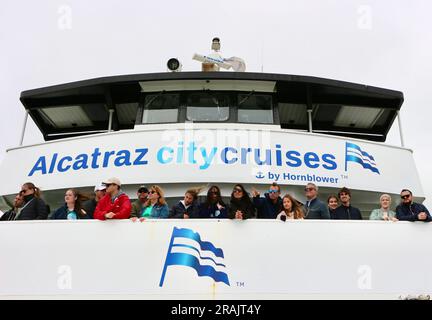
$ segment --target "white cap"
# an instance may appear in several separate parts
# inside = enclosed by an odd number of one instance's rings
[[[104,190],[106,189],[106,185],[104,183],[100,183],[100,184],[95,186],[94,191],[94,192]]]
[[[121,184],[121,183],[119,179],[114,177],[113,177],[111,178],[110,178],[103,182],[103,184],[115,184],[119,186],[120,188]]]

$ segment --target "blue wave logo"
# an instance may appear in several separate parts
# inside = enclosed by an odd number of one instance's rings
[[[347,171],[347,163],[350,162],[355,162],[360,164],[365,169],[367,169],[375,173],[380,174],[380,173],[376,164],[374,157],[368,153],[364,151],[357,145],[352,143],[346,142],[346,146],[345,167],[345,171]]]
[[[169,245],[167,254],[160,281],[159,286],[162,287],[164,282],[165,277],[168,266],[175,266],[173,265],[192,267],[200,277],[205,276],[211,277],[215,282],[222,282],[230,286],[227,273],[225,271],[226,267],[224,263],[224,257],[223,250],[214,246],[211,242],[206,241],[202,241],[199,234],[190,229],[174,227]]]

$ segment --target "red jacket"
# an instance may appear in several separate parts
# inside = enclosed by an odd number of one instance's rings
[[[115,199],[113,203],[111,201],[111,194],[106,194],[98,203],[95,210],[94,214],[94,218],[101,220],[106,220],[105,215],[107,213],[112,212],[116,214],[112,219],[127,219],[130,217],[131,207],[130,199],[126,194],[122,194]]]

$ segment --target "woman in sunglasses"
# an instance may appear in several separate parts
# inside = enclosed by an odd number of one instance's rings
[[[207,193],[207,197],[205,202],[200,205],[200,210],[199,212],[200,218],[215,218],[220,219],[228,217],[227,212],[226,206],[222,199],[220,190],[218,186],[213,185],[209,189]]]
[[[228,216],[230,219],[234,219],[243,220],[255,217],[255,209],[250,198],[249,198],[248,194],[242,184],[236,184],[233,189],[231,196],[230,202],[230,206]]]
[[[390,195],[386,194],[382,194],[380,197],[380,201],[381,207],[378,209],[374,209],[371,213],[371,214],[369,218],[371,220],[377,220],[394,221],[398,221],[398,219],[396,219],[396,214],[394,211],[390,210],[391,200],[391,199]]]
[[[287,194],[283,197],[283,209],[278,215],[276,219],[282,220],[284,221],[288,219],[304,219],[304,215],[298,203],[291,195]]]
[[[164,192],[162,188],[157,185],[153,185],[150,189],[148,195],[148,199],[143,208],[141,215],[139,219],[141,222],[146,219],[161,219],[168,218],[169,214],[169,208],[164,197]],[[135,222],[138,218],[130,218]]]
[[[66,191],[64,199],[65,199],[65,204],[61,207],[56,210],[50,219],[69,220],[86,219],[90,218],[82,207],[82,201],[88,200],[88,197],[82,194],[78,191],[74,189],[70,189]]]
[[[15,220],[32,220],[47,219],[48,213],[48,207],[45,202],[41,198],[41,193],[40,189],[30,182],[26,182],[28,183],[23,184],[21,188],[20,195],[24,198],[24,203],[20,211],[16,214]]]

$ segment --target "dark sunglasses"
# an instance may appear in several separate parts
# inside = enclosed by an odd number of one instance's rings
[[[208,193],[213,194],[219,194],[219,192],[217,191],[211,191]]]
[[[316,189],[314,188],[306,188],[303,190],[307,191],[311,191]]]
[[[157,194],[157,191],[151,190],[153,191],[149,191],[149,194]]]
[[[406,195],[401,195],[401,199],[407,199],[411,196],[408,194]]]
[[[110,183],[107,183],[109,184],[105,184],[106,189],[107,188],[112,185],[114,184]]]
[[[236,188],[232,190],[234,191],[232,192],[237,193],[241,193],[244,191],[241,189]]]
[[[277,190],[268,190],[268,193],[271,193],[269,194],[274,193],[279,193],[279,191]]]

